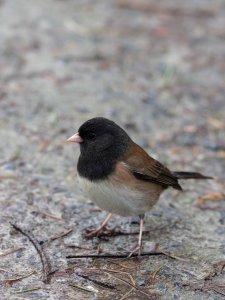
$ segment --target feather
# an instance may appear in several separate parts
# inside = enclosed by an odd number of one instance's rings
[[[170,186],[181,191],[182,189],[178,182],[178,177],[162,164],[158,161],[149,156],[142,148],[133,142],[129,151],[124,157],[123,155],[122,161],[135,177],[140,180],[149,181],[161,185],[164,189]]]

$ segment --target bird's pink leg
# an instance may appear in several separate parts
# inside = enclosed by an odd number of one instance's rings
[[[131,257],[134,253],[138,252],[138,256],[140,257],[141,256],[142,244],[142,235],[143,231],[144,219],[144,215],[140,215],[140,227],[139,234],[138,243],[136,247],[131,251],[128,257]]]

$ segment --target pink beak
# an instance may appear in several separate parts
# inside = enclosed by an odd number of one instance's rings
[[[79,135],[77,132],[76,134],[75,134],[69,138],[68,138],[66,142],[71,143],[82,143],[83,141],[83,140]]]

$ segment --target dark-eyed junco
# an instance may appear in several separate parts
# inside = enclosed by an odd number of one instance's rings
[[[166,188],[171,187],[178,190],[182,189],[177,179],[189,179],[193,178],[200,179],[210,179],[210,177],[194,172],[172,172],[158,161],[149,156],[142,148],[132,141],[132,140],[124,130],[112,121],[101,117],[97,117],[87,121],[79,128],[78,132],[69,138],[67,142],[74,142],[80,144],[80,154],[77,167],[80,182],[92,200],[102,209],[110,213],[99,228],[89,233],[89,237],[98,235],[106,226],[113,213],[123,216],[140,216],[140,229],[138,245],[132,253],[138,251],[139,256],[141,253],[141,245],[144,214],[151,209],[158,200],[161,194]]]

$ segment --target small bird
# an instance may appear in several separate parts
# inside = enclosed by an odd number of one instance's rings
[[[147,152],[133,141],[125,131],[114,122],[108,119],[101,117],[97,117],[89,120],[79,127],[78,132],[69,138],[67,142],[80,144],[80,154],[77,166],[79,181],[83,188],[88,194],[91,200],[97,204],[102,209],[110,213],[100,227],[87,234],[88,237],[93,237],[104,231],[109,221],[113,214],[124,216],[140,216],[140,227],[138,243],[136,247],[131,251],[130,256],[136,252],[141,255],[143,225],[144,219],[144,214],[148,211],[155,205],[163,191],[169,187],[171,187],[177,190],[183,190],[178,181],[180,179],[209,179],[213,178],[196,172],[175,172],[171,171],[158,161],[147,154]]]

